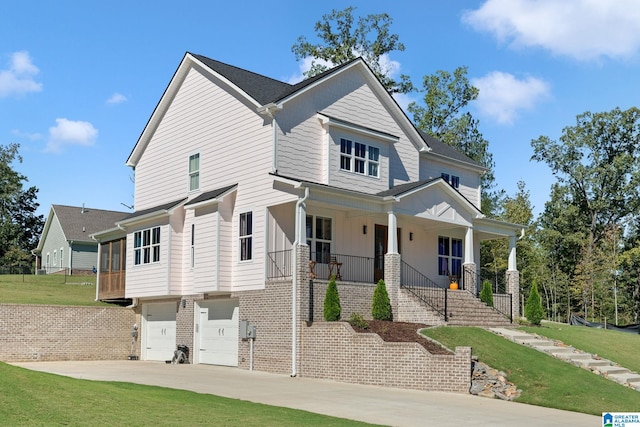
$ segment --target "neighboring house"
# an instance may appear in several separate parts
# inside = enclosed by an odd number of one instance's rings
[[[91,234],[104,229],[114,227],[115,222],[123,219],[129,213],[123,212],[95,209],[91,208],[60,205],[54,204],[51,208],[43,229],[37,248],[32,251],[36,257],[36,272],[47,274],[94,274],[96,269],[97,242],[90,237]]]
[[[345,320],[354,312],[370,318],[371,298],[376,281],[385,279],[396,320],[419,321],[436,315],[407,296],[410,285],[444,291],[452,279],[475,295],[481,240],[509,238],[510,251],[507,285],[517,308],[519,279],[515,261],[515,244],[523,226],[488,219],[480,212],[480,181],[485,169],[467,156],[417,130],[362,59],[356,59],[317,76],[292,85],[188,52],[184,57],[126,162],[135,170],[135,211],[109,230],[94,236],[103,243],[126,237],[126,295],[141,312],[141,358],[148,360],[168,360],[178,344],[190,347],[190,361],[305,375],[314,362],[304,340],[314,337],[313,320],[321,320],[323,291],[330,275],[336,275]],[[256,327],[254,340],[243,340],[247,324]]]

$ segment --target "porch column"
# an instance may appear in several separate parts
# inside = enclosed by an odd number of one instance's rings
[[[397,226],[397,221],[394,211],[388,211],[388,249],[384,259],[384,278],[392,309],[392,316],[397,319],[398,311],[398,297],[401,278],[401,256],[398,251]]]
[[[507,293],[511,294],[512,302],[511,300],[512,311],[512,315],[514,319],[520,316],[519,309],[519,271],[517,270],[516,259],[516,236],[509,236],[509,247],[508,268],[506,272],[506,279]]]
[[[476,295],[478,294],[478,290],[476,272],[476,267],[474,259],[474,248],[473,227],[467,227],[465,236],[464,247],[463,276],[462,284],[466,290],[475,294]]]

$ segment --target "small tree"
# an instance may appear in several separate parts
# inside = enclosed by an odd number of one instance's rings
[[[340,300],[335,279],[335,276],[332,276],[327,288],[325,296],[324,303],[323,314],[325,321],[336,321],[340,320],[341,313],[341,309]]]
[[[533,281],[531,289],[530,294],[526,302],[525,307],[525,316],[529,322],[535,325],[540,325],[542,319],[544,315],[544,312],[540,296],[538,290],[536,281]]]
[[[388,294],[384,280],[380,279],[374,291],[373,297],[372,310],[372,316],[374,320],[392,320],[392,312],[390,300]]]
[[[492,307],[494,306],[493,297],[492,286],[490,281],[488,280],[484,280],[482,284],[482,287],[480,295],[480,300],[489,306]]]

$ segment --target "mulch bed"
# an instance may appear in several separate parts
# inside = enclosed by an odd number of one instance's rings
[[[429,340],[418,334],[418,330],[426,328],[430,326],[425,324],[374,320],[367,320],[369,326],[366,330],[352,325],[353,329],[357,332],[372,332],[378,334],[384,341],[391,342],[416,342],[420,344],[433,354],[453,354],[449,350]]]

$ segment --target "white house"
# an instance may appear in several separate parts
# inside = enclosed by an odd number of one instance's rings
[[[354,311],[370,318],[370,298],[375,282],[385,278],[396,320],[416,320],[416,309],[406,310],[407,289],[414,286],[444,291],[452,279],[474,295],[481,239],[508,238],[511,247],[507,285],[517,307],[518,274],[515,262],[515,242],[523,227],[485,218],[480,209],[480,179],[485,169],[467,156],[417,130],[362,59],[356,59],[317,76],[292,85],[198,55],[186,53],[125,164],[135,169],[135,212],[116,224],[126,238],[126,294],[141,311],[141,357],[148,360],[168,360],[178,344],[190,347],[190,361],[298,374],[306,363],[303,341],[309,325],[321,318],[323,290],[330,275],[337,277],[345,319]],[[243,339],[247,325],[256,327],[256,336]]]

